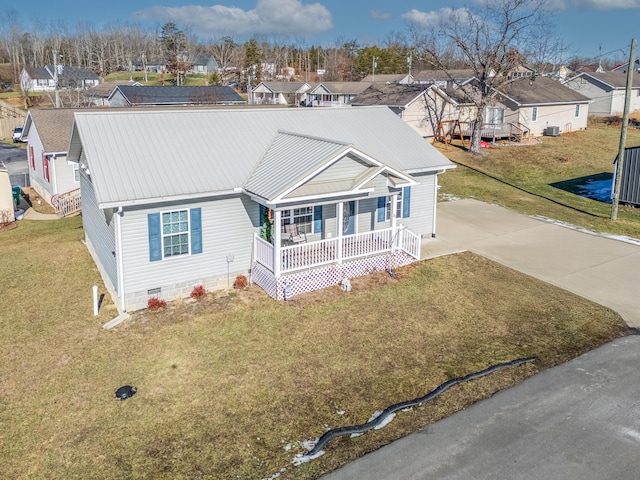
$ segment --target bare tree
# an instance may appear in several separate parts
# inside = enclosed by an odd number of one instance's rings
[[[459,87],[473,102],[477,110],[475,117],[471,124],[471,152],[479,154],[482,131],[487,108],[495,104],[498,94],[510,83],[515,80],[509,74],[514,68],[526,62],[525,53],[542,50],[538,46],[545,36],[540,32],[549,32],[549,17],[546,13],[549,0],[483,0],[476,3],[477,7],[448,10],[445,15],[436,22],[422,22],[417,18],[409,24],[409,31],[432,67],[447,72],[453,82],[453,76],[449,73],[452,61],[459,59],[464,61],[465,67],[473,71],[476,80]]]

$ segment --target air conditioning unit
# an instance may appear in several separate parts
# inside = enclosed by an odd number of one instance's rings
[[[560,127],[558,126],[547,126],[544,132],[545,137],[546,136],[551,136],[555,137],[559,136],[560,132]]]

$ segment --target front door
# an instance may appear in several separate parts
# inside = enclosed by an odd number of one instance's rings
[[[345,202],[343,208],[343,235],[350,235],[355,233],[355,201],[351,201],[349,202]]]

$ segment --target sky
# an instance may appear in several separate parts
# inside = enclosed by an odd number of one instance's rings
[[[193,34],[201,41],[215,40],[227,34],[239,42],[245,41],[253,35],[285,41],[303,47],[318,45],[328,47],[354,40],[361,46],[380,44],[395,33],[407,32],[407,21],[432,21],[444,13],[467,6],[477,7],[479,2],[495,0],[239,0],[114,0],[108,2],[32,0],[21,4],[15,13],[23,29],[27,31],[37,25],[64,24],[70,26],[91,25],[97,28],[126,23],[140,24],[155,29],[171,21],[180,28]],[[640,0],[550,0],[554,10],[549,13],[549,19],[564,44],[562,55],[567,58],[578,55],[598,61],[599,56],[627,59],[631,44],[640,24]]]

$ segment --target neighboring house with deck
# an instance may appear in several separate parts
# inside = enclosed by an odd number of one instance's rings
[[[419,260],[422,237],[435,237],[438,175],[455,166],[386,107],[361,107],[357,108],[164,110],[76,112],[68,158],[79,165],[86,243],[120,312],[145,308],[151,296],[169,300],[188,296],[194,287],[202,284],[206,289],[227,288],[239,274],[246,275],[276,300],[333,285],[378,270],[392,269]]]
[[[77,163],[67,161],[68,146],[72,128],[74,112],[79,109],[61,108],[45,108],[43,109],[30,109],[27,114],[23,131],[23,138],[27,143],[30,186],[48,203],[54,207],[60,216],[70,215],[81,210],[80,186],[80,178]]]
[[[589,114],[600,116],[622,115],[624,108],[627,73],[622,71],[610,72],[583,72],[567,80],[564,85],[592,100],[589,107]],[[640,74],[634,73],[632,79],[632,92],[630,98],[629,112],[640,111]]]

